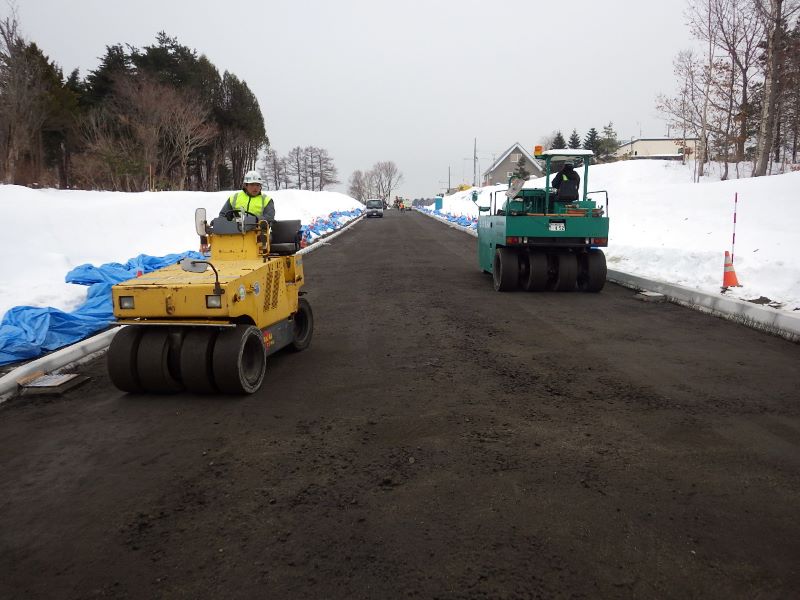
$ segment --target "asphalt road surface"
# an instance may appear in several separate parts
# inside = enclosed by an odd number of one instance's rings
[[[800,591],[800,345],[674,305],[640,303],[629,290],[609,284],[600,294],[497,293],[477,267],[475,239],[420,214],[387,211],[385,218],[364,221],[305,258],[308,296],[316,316],[315,338],[307,352],[271,356],[263,389],[249,398],[123,395],[109,384],[101,358],[78,369],[92,380],[59,398],[15,398],[0,409],[0,598],[553,598],[789,598]]]

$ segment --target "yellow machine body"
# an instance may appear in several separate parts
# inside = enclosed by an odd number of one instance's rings
[[[249,322],[262,329],[297,312],[298,294],[303,284],[303,271],[302,256],[279,256],[238,259],[228,243],[218,244],[224,248],[215,249],[218,239],[213,241],[211,262],[216,267],[222,294],[215,294],[215,272],[210,268],[203,273],[185,272],[177,263],[113,286],[114,315],[120,323],[143,322],[189,321],[194,323]],[[208,297],[219,295],[219,307],[209,307]],[[122,308],[122,297],[132,298],[132,308]],[[219,236],[225,243],[241,236]],[[247,254],[246,246],[242,253]]]
[[[303,258],[298,256],[300,221],[275,221],[270,224],[250,214],[251,220],[216,217],[211,224],[205,222],[205,209],[197,209],[195,226],[202,244],[211,243],[211,255],[204,259],[184,258],[178,263],[112,286],[113,311],[118,324],[127,325],[116,334],[106,355],[110,379],[118,389],[131,393],[173,393],[183,390],[206,394],[231,394],[254,393],[263,383],[267,356],[284,348],[298,352],[309,346],[313,332],[313,315],[310,305],[300,290],[304,283]]]

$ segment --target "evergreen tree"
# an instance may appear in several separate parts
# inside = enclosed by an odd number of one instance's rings
[[[521,155],[517,163],[517,167],[512,175],[523,180],[527,180],[530,176],[530,172],[525,168],[525,158]]]
[[[257,99],[245,82],[240,80],[234,75],[226,71],[222,76],[220,118],[218,125],[224,142],[223,151],[230,164],[235,186],[240,182],[245,172],[255,166],[259,150],[269,144],[261,111]]]
[[[82,104],[93,107],[102,103],[112,92],[115,78],[132,72],[132,66],[130,60],[121,44],[106,47],[106,53],[97,69],[88,73],[85,84],[85,93],[81,99]]]
[[[587,134],[584,140],[583,145],[583,149],[590,150],[596,153],[598,149],[599,141],[599,134],[595,128],[591,128]]]
[[[563,149],[567,147],[566,142],[561,132],[562,131],[558,131],[553,139],[552,144],[550,149]]]
[[[132,47],[130,60],[140,73],[147,73],[153,76],[162,83],[168,84],[178,89],[190,88],[199,92],[200,88],[199,74],[197,69],[198,59],[196,51],[178,43],[176,38],[168,36],[165,32],[161,31],[156,35],[157,45],[146,46],[141,50]]]
[[[220,182],[218,178],[219,170],[219,164],[223,159],[223,154],[221,150],[221,136],[216,136],[212,141],[194,153],[193,163],[194,178],[200,188],[209,191],[220,189]],[[218,112],[220,104],[222,79],[217,69],[205,56],[201,55],[196,66],[196,77],[200,89],[193,92],[203,105],[209,109],[213,123],[218,126]]]
[[[577,132],[574,128],[569,140],[568,147],[571,149],[581,149],[581,141]]]
[[[47,118],[42,124],[42,140],[44,155],[44,167],[56,170],[59,187],[63,189],[71,186],[71,156],[79,147],[79,137],[77,128],[81,112],[79,105],[79,100],[82,90],[77,69],[73,71],[67,79],[63,78],[61,70],[53,63],[49,63],[46,73],[47,83]]]
[[[606,162],[614,159],[614,154],[619,147],[619,144],[616,133],[613,127],[613,123],[610,121],[608,125],[604,126],[602,136],[597,142],[595,153],[599,162]]]
[[[0,132],[0,154],[2,158],[0,170],[5,181],[9,183],[48,185],[53,185],[57,182],[50,176],[52,167],[58,166],[58,153],[63,147],[68,129],[73,127],[78,108],[76,95],[67,85],[60,68],[43,53],[36,43],[26,41],[18,35],[16,21],[6,19],[0,23]]]

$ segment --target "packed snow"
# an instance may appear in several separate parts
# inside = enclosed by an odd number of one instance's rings
[[[610,219],[609,245],[606,251],[609,268],[665,282],[678,284],[710,293],[721,293],[725,250],[732,250],[735,205],[737,209],[734,255],[734,267],[741,287],[727,289],[726,296],[747,300],[755,300],[785,311],[800,311],[800,262],[797,258],[800,242],[800,172],[764,177],[720,181],[718,165],[712,165],[712,172],[699,183],[693,183],[693,163],[684,165],[677,161],[635,160],[590,166],[589,171],[589,190],[607,190],[609,195],[608,215]],[[477,206],[471,199],[475,188],[443,197],[442,214],[465,218],[475,224],[478,214]],[[497,192],[498,205],[504,198],[505,185],[478,188],[478,205],[489,206],[492,192]],[[525,188],[544,187],[544,177],[527,181]],[[591,195],[604,205],[603,194]],[[583,168],[576,171],[583,177]]]

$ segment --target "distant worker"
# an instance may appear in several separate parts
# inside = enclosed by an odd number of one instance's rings
[[[262,193],[262,187],[263,181],[259,172],[255,170],[251,170],[246,173],[243,180],[242,190],[230,196],[220,211],[220,216],[223,216],[230,211],[234,210],[245,211],[254,214],[259,218],[267,221],[271,223],[275,220],[275,207],[271,197]]]
[[[573,201],[579,199],[580,177],[571,163],[566,163],[554,177],[551,183],[551,187],[557,191],[555,201]]]

